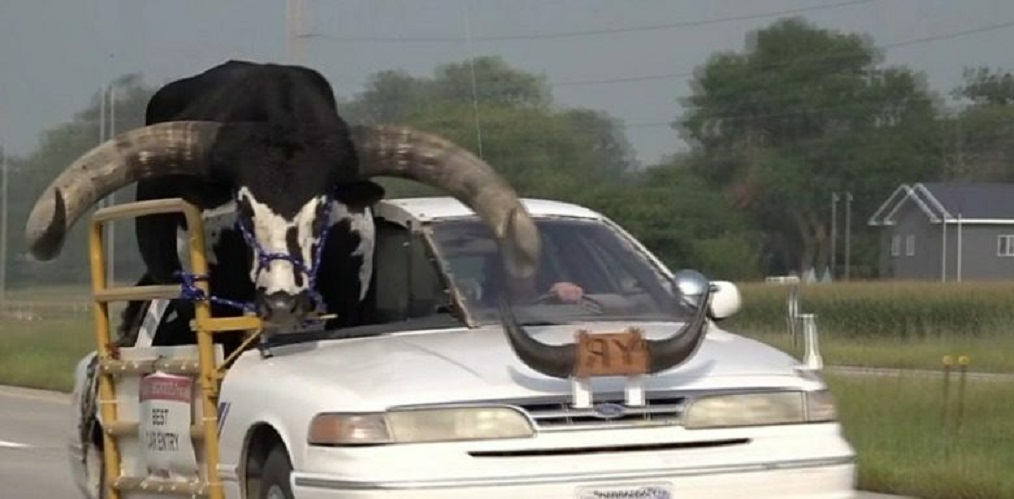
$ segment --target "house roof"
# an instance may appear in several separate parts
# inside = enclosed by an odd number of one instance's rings
[[[960,217],[962,223],[985,223],[1014,224],[1014,183],[952,182],[926,182],[928,183],[903,184],[894,191],[868,221],[868,225],[893,225],[895,216],[901,207],[908,203],[914,203],[934,223],[957,223]]]

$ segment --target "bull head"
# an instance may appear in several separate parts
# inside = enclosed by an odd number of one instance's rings
[[[473,209],[490,227],[508,254],[507,269],[514,276],[529,276],[535,271],[539,250],[539,238],[533,222],[514,191],[489,165],[455,144],[436,136],[401,126],[353,127],[350,133],[359,170],[352,179],[325,175],[304,183],[317,190],[309,193],[285,193],[297,199],[297,203],[288,209],[292,216],[279,223],[265,223],[269,216],[257,212],[256,182],[269,183],[275,180],[261,170],[230,169],[221,165],[231,162],[257,161],[249,158],[222,157],[222,150],[251,154],[249,147],[235,147],[235,143],[258,131],[248,124],[201,121],[178,121],[151,125],[126,132],[94,148],[69,165],[40,195],[27,221],[26,234],[29,251],[37,259],[48,260],[58,256],[70,227],[97,201],[123,187],[139,180],[174,175],[190,176],[232,186],[241,220],[246,217],[252,237],[267,251],[297,247],[307,256],[312,237],[319,236],[318,222],[325,199],[324,193],[335,183],[351,184],[379,176],[393,176],[419,181],[447,192]],[[261,290],[259,300],[270,305],[262,308],[262,316],[274,309],[289,308],[296,299],[296,290],[260,282],[261,272],[277,276],[280,272],[268,265],[268,269],[254,268],[250,275]],[[325,137],[321,146],[342,149],[331,138]],[[322,169],[306,168],[295,174],[318,175]],[[274,189],[284,191],[285,186],[274,185]]]

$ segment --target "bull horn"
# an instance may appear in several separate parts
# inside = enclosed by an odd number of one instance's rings
[[[361,177],[390,176],[405,178],[428,184],[448,193],[474,210],[492,229],[506,256],[505,262],[511,275],[526,279],[536,273],[540,244],[537,228],[512,187],[486,163],[466,150],[441,137],[404,126],[360,126],[351,128],[359,163]]]
[[[220,123],[201,121],[178,121],[151,125],[125,132],[95,147],[70,164],[39,196],[26,223],[26,235],[28,250],[33,257],[40,260],[50,260],[58,255],[61,250],[67,234],[78,218],[102,198],[142,178],[174,174],[205,175],[206,171],[205,157],[219,130]]]
[[[694,309],[694,313],[673,336],[660,340],[646,340],[646,347],[649,360],[649,374],[653,374],[681,364],[694,355],[705,337],[711,295],[709,282],[699,273],[692,271],[684,271],[677,275],[677,290],[684,305]],[[549,345],[541,342],[530,336],[517,321],[504,293],[500,299],[500,312],[506,335],[516,354],[526,365],[545,375],[558,378],[567,378],[575,374],[577,358],[575,344]]]

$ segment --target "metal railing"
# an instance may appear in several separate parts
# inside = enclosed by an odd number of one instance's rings
[[[102,208],[93,213],[90,229],[89,252],[93,292],[92,304],[99,361],[99,400],[103,421],[103,457],[107,499],[120,499],[122,491],[140,491],[148,493],[208,497],[212,499],[225,499],[218,472],[219,454],[217,401],[220,384],[231,358],[217,366],[212,335],[218,332],[247,330],[252,333],[246,345],[261,333],[262,322],[254,316],[213,318],[208,300],[195,301],[195,319],[192,324],[197,334],[198,354],[196,361],[180,362],[178,366],[158,366],[156,362],[134,362],[120,360],[111,337],[109,306],[111,302],[136,300],[175,299],[180,298],[181,288],[176,285],[122,286],[109,287],[107,283],[103,224],[120,219],[181,212],[187,221],[187,249],[192,274],[206,275],[208,271],[205,250],[205,234],[200,210],[181,199],[175,198],[130,203]],[[205,479],[197,483],[180,483],[142,477],[120,476],[121,458],[116,437],[137,434],[138,422],[118,420],[114,377],[126,374],[143,375],[167,368],[173,371],[197,376],[203,414],[202,422],[193,424],[189,437],[193,440],[203,440]],[[207,281],[197,281],[195,285],[208,295],[209,291]]]

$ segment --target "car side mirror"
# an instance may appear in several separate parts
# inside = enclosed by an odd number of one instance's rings
[[[714,320],[720,320],[731,316],[737,312],[741,305],[741,295],[739,289],[734,283],[727,281],[711,281],[698,271],[685,269],[676,273],[673,278],[673,285],[681,304],[695,311],[701,299],[707,290],[711,290],[711,296],[708,317]]]
[[[733,283],[728,281],[714,281],[710,284],[715,288],[711,299],[710,316],[713,320],[721,320],[730,317],[740,310],[742,301],[741,293],[737,286]]]

